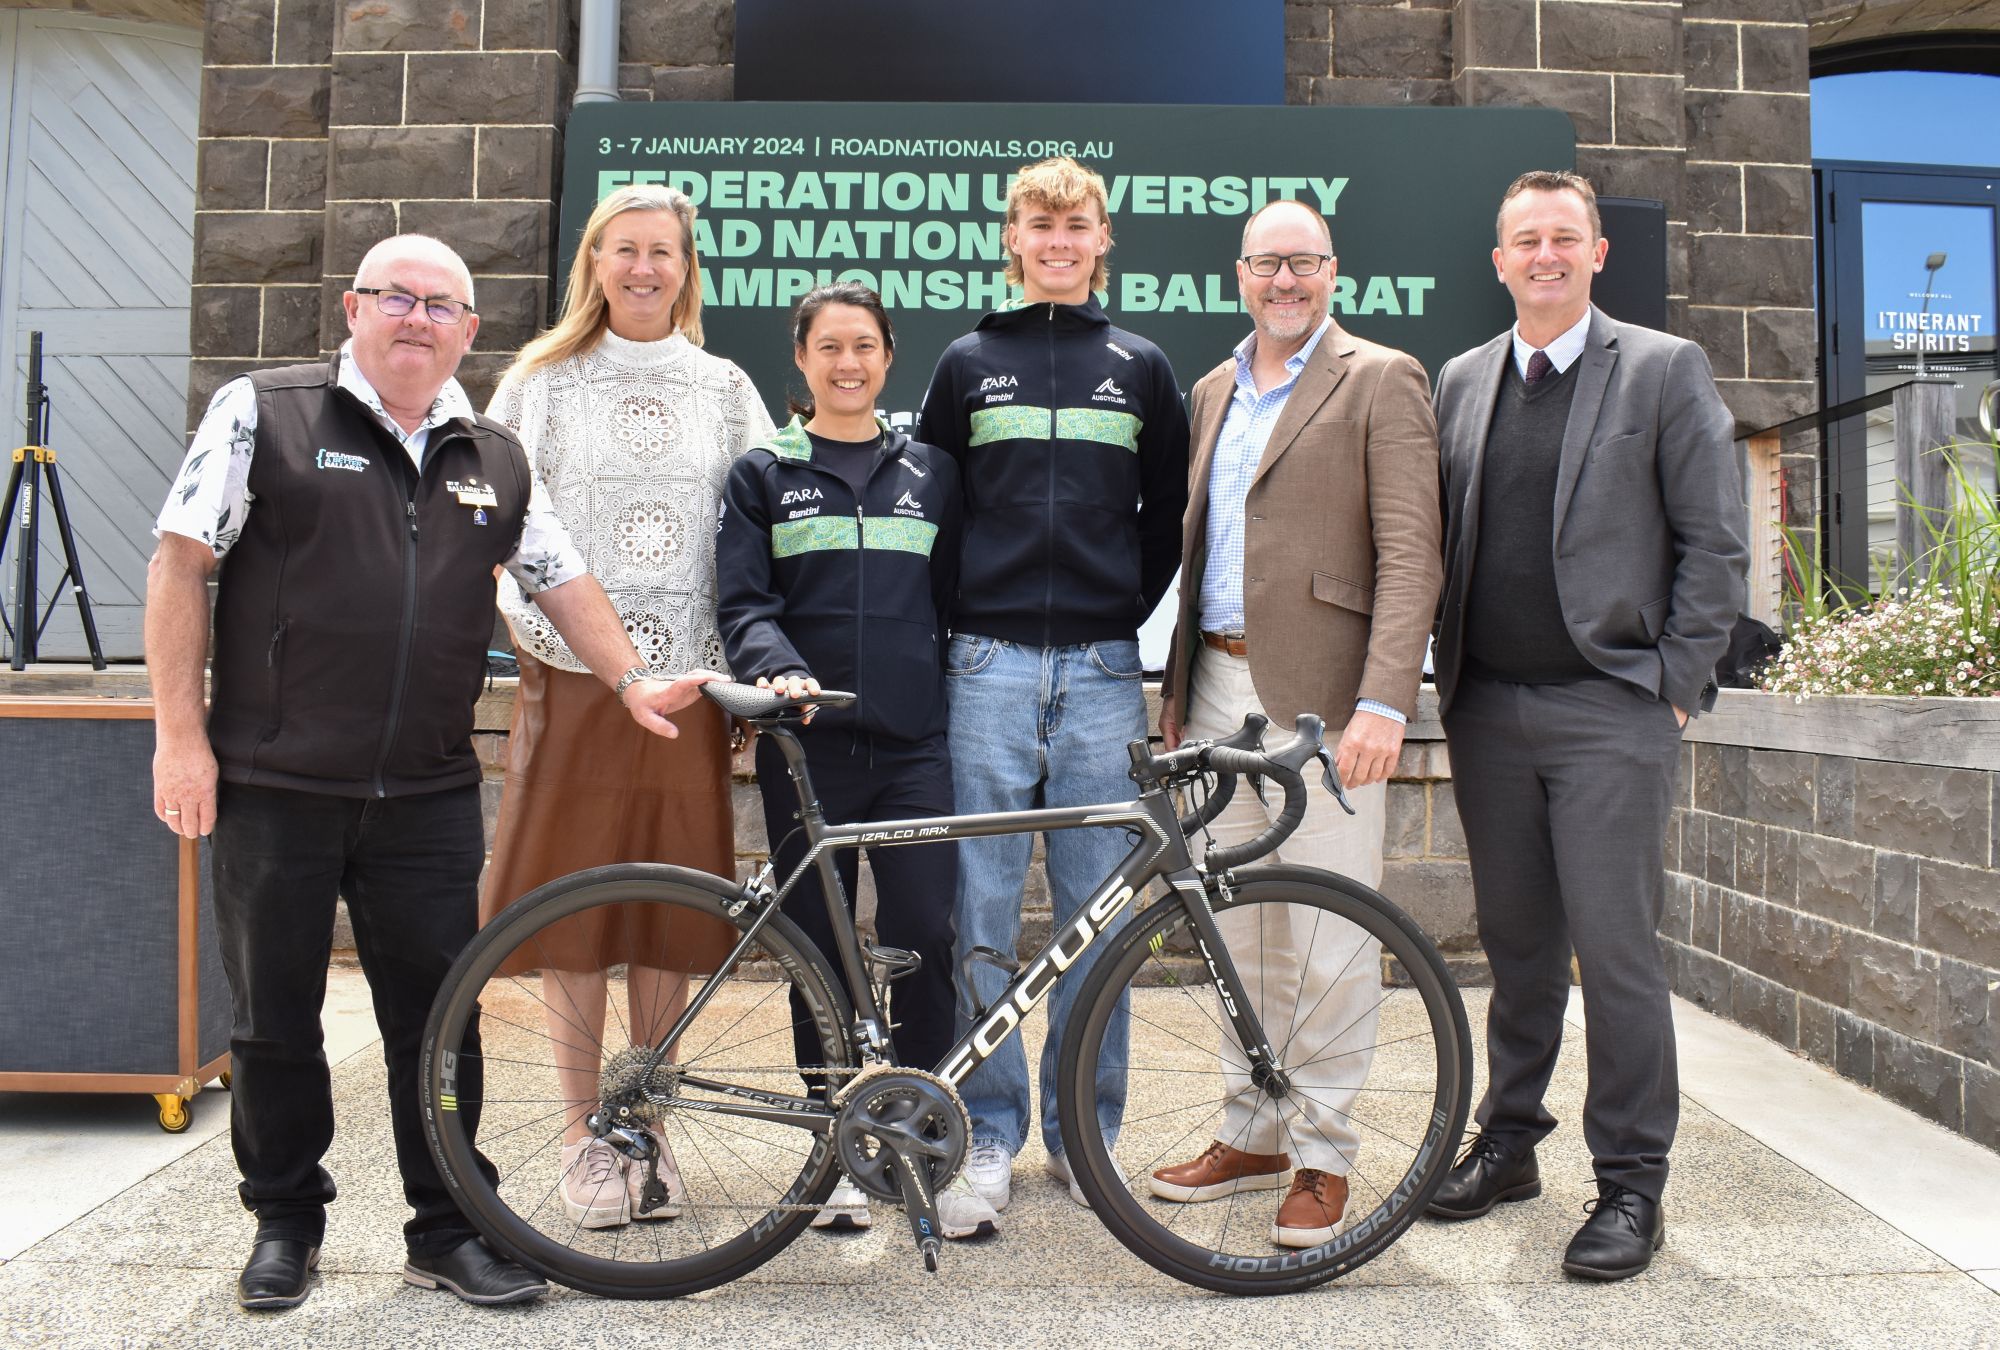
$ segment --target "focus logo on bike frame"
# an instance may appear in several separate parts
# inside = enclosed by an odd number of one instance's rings
[[[1013,983],[1006,999],[989,1012],[971,1034],[968,1042],[952,1055],[941,1070],[942,1077],[955,1086],[998,1048],[1029,1013],[1044,999],[1062,974],[1074,965],[1134,897],[1133,887],[1115,875],[1062,934],[1053,939],[1045,952]]]

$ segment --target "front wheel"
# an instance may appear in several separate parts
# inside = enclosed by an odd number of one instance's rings
[[[1302,867],[1269,867],[1242,871],[1226,894],[1210,881],[1208,896],[1243,987],[1229,993],[1256,1009],[1280,1072],[1253,1074],[1179,895],[1168,895],[1121,929],[1088,977],[1061,1053],[1062,1135],[1080,1185],[1113,1235],[1143,1260],[1183,1281],[1228,1294],[1297,1292],[1350,1271],[1385,1250],[1419,1215],[1447,1172],[1470,1107],[1471,1041],[1462,1003],[1440,955],[1415,923],[1377,892],[1345,877]],[[1345,1180],[1347,1203],[1330,1236],[1300,1245],[1310,1231],[1275,1224],[1293,1169],[1310,1167]],[[1283,1163],[1227,1183],[1195,1189],[1152,1180],[1154,1173],[1193,1160],[1214,1143]],[[1104,1072],[1126,1083],[1128,1108],[1115,1140],[1098,1135],[1095,1086]],[[1129,1006],[1129,1036],[1118,1029],[1120,1005]]]
[[[473,939],[446,978],[427,1027],[422,1073],[426,1127],[447,1186],[466,1215],[495,1248],[550,1279],[611,1298],[686,1295],[738,1277],[775,1255],[804,1228],[838,1180],[825,1096],[854,1072],[846,999],[827,961],[785,916],[772,915],[734,966],[721,965],[762,910],[720,879],[664,865],[632,864],[586,870],[542,886],[502,912]],[[583,1122],[597,1113],[624,1127],[618,1137],[643,1148],[649,1134],[661,1160],[652,1167],[591,1138]],[[709,995],[663,1058],[652,1054],[685,1007]]]

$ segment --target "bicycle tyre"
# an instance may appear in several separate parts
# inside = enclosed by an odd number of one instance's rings
[[[1217,1292],[1246,1295],[1298,1292],[1345,1274],[1386,1250],[1418,1217],[1448,1172],[1470,1108],[1473,1049],[1462,1002],[1440,954],[1415,922],[1379,893],[1346,877],[1303,867],[1270,866],[1233,873],[1231,899],[1216,909],[1250,918],[1283,904],[1318,927],[1325,916],[1348,921],[1395,959],[1409,986],[1386,990],[1369,1019],[1376,1034],[1364,1076],[1340,1117],[1367,1140],[1351,1156],[1349,1211],[1336,1235],[1311,1249],[1278,1247],[1269,1228],[1281,1192],[1265,1189],[1188,1204],[1151,1195],[1147,1176],[1154,1168],[1184,1161],[1220,1135],[1227,1089],[1217,1059],[1230,1032],[1207,971],[1192,957],[1175,966],[1167,953],[1175,936],[1191,931],[1184,903],[1173,893],[1150,906],[1119,932],[1090,972],[1062,1048],[1059,1079],[1061,1132],[1079,1184],[1109,1231],[1134,1254],[1176,1279]],[[1111,1011],[1130,992],[1132,1031],[1125,1065],[1130,1105],[1115,1146],[1097,1134],[1094,1083],[1107,1048]],[[1318,1090],[1301,1085],[1312,1065],[1348,1057],[1352,1051],[1286,1064],[1287,1034],[1267,1013],[1266,1035],[1294,1083],[1286,1098]],[[1192,1051],[1205,1048],[1216,1068],[1211,1076],[1189,1067]],[[1162,1100],[1191,1103],[1161,1111]]]
[[[801,1232],[839,1179],[831,1134],[697,1110],[661,1107],[660,1132],[677,1158],[688,1201],[673,1218],[586,1229],[562,1211],[561,1136],[576,1107],[555,1085],[556,1036],[575,1042],[577,1024],[543,969],[512,971],[526,959],[546,962],[564,921],[611,904],[633,934],[654,923],[671,935],[681,920],[719,920],[739,935],[759,914],[730,883],[703,873],[663,864],[623,864],[581,871],[550,882],[511,905],[478,933],[447,974],[426,1027],[420,1076],[426,1131],[446,1185],[465,1214],[495,1249],[550,1279],[593,1294],[621,1298],[676,1298],[734,1280],[772,1258]],[[794,1062],[792,992],[800,994],[833,1085],[854,1070],[848,1002],[828,960],[781,912],[768,919],[751,953],[757,968],[688,976],[690,997],[697,982],[725,981],[679,1040],[679,1066],[759,1091],[797,1097],[803,1086]],[[618,969],[631,996],[630,964],[607,971],[607,1011],[599,1061],[632,1044],[621,1005]],[[492,1172],[481,1168],[474,1135],[494,1154]],[[670,970],[665,947],[648,965]],[[732,1161],[750,1175],[725,1180]]]

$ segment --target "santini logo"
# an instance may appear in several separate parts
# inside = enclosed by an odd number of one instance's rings
[[[806,488],[795,490],[789,490],[783,493],[780,504],[781,507],[805,501],[823,499],[823,492],[817,488]]]
[[[984,377],[978,392],[984,393],[988,390],[1014,388],[1018,387],[1018,379],[1010,375]]]
[[[362,472],[368,467],[368,460],[362,456],[330,451],[321,447],[317,453],[315,462],[317,467],[322,470],[335,469]]]
[[[1129,361],[1134,359],[1131,353],[1115,342],[1107,341],[1106,348],[1123,359]]]

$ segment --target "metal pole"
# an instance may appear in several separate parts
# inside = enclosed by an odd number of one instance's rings
[[[620,0],[581,0],[579,19],[578,82],[573,102],[578,105],[591,102],[618,101],[618,82],[620,47]]]

